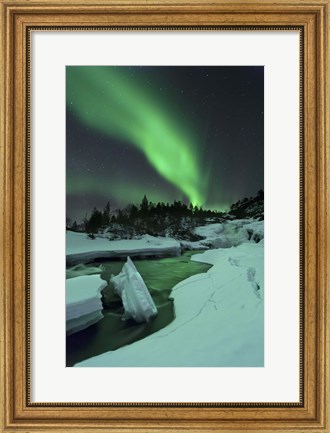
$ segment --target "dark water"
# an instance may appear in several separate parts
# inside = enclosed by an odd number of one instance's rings
[[[146,337],[167,325],[174,319],[174,309],[173,302],[169,297],[172,289],[176,284],[192,275],[205,272],[209,269],[210,265],[189,260],[191,256],[202,251],[193,252],[189,251],[178,257],[156,259],[134,260],[135,265],[142,276],[158,309],[158,315],[148,323],[137,324],[132,320],[122,321],[123,308],[120,298],[114,293],[110,278],[112,274],[117,275],[121,270],[125,261],[103,261],[89,266],[97,266],[102,265],[103,270],[100,277],[107,281],[108,285],[103,291],[102,301],[104,306],[103,314],[104,318],[97,323],[84,330],[69,336],[66,341],[66,365],[71,366],[80,361],[126,345]]]

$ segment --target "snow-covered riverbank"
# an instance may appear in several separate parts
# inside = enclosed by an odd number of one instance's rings
[[[211,224],[195,229],[197,233],[205,238],[200,241],[184,245],[192,249],[208,246],[212,249],[193,256],[192,260],[213,265],[208,272],[195,275],[176,285],[172,290],[175,309],[175,317],[174,321],[154,334],[127,346],[99,355],[76,364],[80,367],[95,366],[106,366],[185,367],[234,367],[263,366],[264,358],[264,256],[263,221],[249,220],[233,220],[225,224]],[[85,234],[68,232],[67,237],[67,252],[75,264],[81,260],[92,260],[96,257],[109,257],[129,255],[158,254],[165,255],[169,250],[171,254],[178,255],[181,250],[180,243],[174,239],[153,237],[146,235],[142,239],[111,241],[99,238],[91,241]],[[107,256],[103,254],[116,254]]]
[[[128,256],[132,258],[136,257],[140,258],[153,257],[167,257],[180,255],[181,251],[181,245],[177,240],[170,238],[154,237],[149,235],[145,235],[138,239],[111,241],[103,238],[89,239],[85,233],[79,233],[68,231],[66,233],[66,258],[67,266],[72,266],[83,263],[87,263],[97,259],[124,258]]]
[[[236,247],[211,250],[196,256],[192,259],[214,264],[212,268],[206,273],[193,276],[175,286],[172,291],[175,307],[175,320],[166,327],[144,339],[116,350],[86,360],[76,365],[80,367],[99,366],[143,366],[147,367],[160,366],[165,367],[176,366],[233,367],[264,366],[264,330],[263,283],[263,240],[258,243],[244,243]]]

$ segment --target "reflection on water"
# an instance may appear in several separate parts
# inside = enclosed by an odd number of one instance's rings
[[[80,361],[129,344],[146,337],[164,327],[174,319],[174,312],[173,301],[169,298],[171,290],[176,284],[192,275],[205,272],[209,269],[211,265],[191,261],[190,257],[197,252],[189,251],[178,257],[158,259],[146,259],[133,261],[148,287],[158,310],[158,315],[147,323],[138,324],[131,320],[122,321],[123,308],[120,298],[114,293],[110,278],[112,274],[117,275],[121,270],[125,261],[113,260],[98,262],[97,266],[101,265],[102,269],[101,277],[108,282],[108,286],[103,290],[103,303],[104,307],[102,320],[86,329],[67,337],[66,344],[66,365],[71,366]],[[67,276],[72,277],[74,273],[70,271]],[[91,268],[95,269],[95,264],[91,264]]]

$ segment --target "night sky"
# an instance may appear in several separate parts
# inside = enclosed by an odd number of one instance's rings
[[[95,207],[103,209],[109,200],[112,210],[123,207],[130,203],[140,203],[144,194],[153,202],[172,202],[178,200],[211,209],[224,210],[237,200],[254,195],[264,186],[264,68],[259,66],[219,67],[126,67],[71,66],[66,68],[66,92],[67,114],[66,124],[67,216],[78,222]]]

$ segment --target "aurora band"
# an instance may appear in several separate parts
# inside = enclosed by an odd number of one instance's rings
[[[202,206],[205,201],[205,192],[207,184],[207,174],[203,173],[199,164],[197,147],[189,128],[184,128],[173,115],[174,111],[170,114],[165,111],[163,103],[158,99],[135,78],[130,76],[127,68],[122,68],[102,66],[67,66],[66,71],[66,84],[67,88],[66,97],[68,110],[74,112],[81,122],[107,135],[122,138],[142,152],[150,163],[164,179],[177,187],[189,200],[194,205]]]

